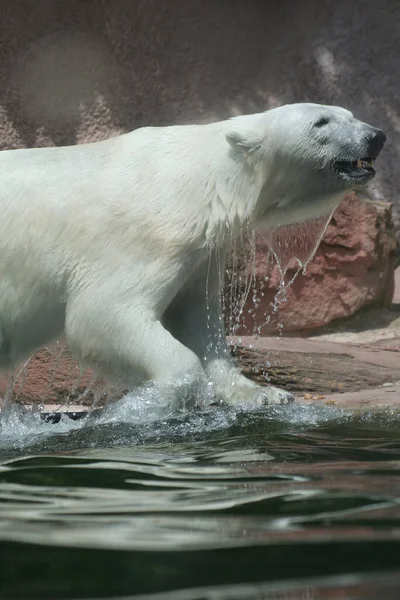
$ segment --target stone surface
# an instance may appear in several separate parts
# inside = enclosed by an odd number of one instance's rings
[[[72,357],[64,341],[63,340],[39,351],[28,360],[22,363],[13,371],[0,377],[0,406],[9,399],[24,404],[36,404],[49,403],[61,406],[68,406],[72,403],[89,406],[101,405],[108,399],[112,400],[121,395],[122,390],[108,384],[89,370],[82,369]]]
[[[398,351],[394,348],[384,349],[358,345],[297,338],[283,338],[269,339],[244,336],[230,338],[231,347],[244,373],[262,385],[269,383],[282,387],[300,395],[305,393],[324,394],[351,392],[369,389],[396,381],[400,381],[400,364]]]
[[[60,343],[39,351],[27,361],[18,366],[13,373],[0,379],[0,395],[6,398],[10,396],[15,400],[24,403],[40,403],[44,401],[62,404],[67,403],[83,394],[90,381],[90,374],[82,371],[76,361],[72,360],[64,345]]]
[[[271,381],[275,384],[286,384],[291,380],[291,387],[296,397],[296,403],[305,404],[316,403],[360,413],[374,411],[400,411],[400,359],[400,337],[397,338],[395,346],[382,350],[378,348],[303,339],[299,338],[288,339],[247,338],[231,338],[231,345],[242,350],[238,357],[244,371],[253,378],[267,382],[260,372],[265,368],[266,358],[270,364]],[[52,403],[51,399],[41,398],[45,401],[44,412],[78,412],[88,410],[91,404],[84,406],[80,403]],[[284,377],[289,373],[290,378]]]
[[[395,272],[395,287],[393,299],[393,303],[398,304],[400,305],[400,268],[398,267]]]
[[[287,339],[283,338],[270,339],[249,337],[229,338],[232,346],[242,348],[245,352],[241,359],[241,363],[248,375],[262,383],[266,381],[261,372],[265,365],[266,358],[271,365],[271,384],[280,385],[290,382],[297,402],[302,404],[319,403],[329,406],[343,408],[354,412],[385,411],[400,411],[400,327],[397,337],[389,347],[358,345],[350,343],[327,342],[323,340],[296,338]]]
[[[391,215],[391,206],[387,203],[362,201],[352,192],[335,211],[314,257],[308,265],[305,273],[296,274],[300,264],[295,260],[290,261],[290,256],[297,256],[303,262],[311,252],[316,240],[323,231],[324,221],[298,227],[285,228],[265,238],[257,238],[255,256],[251,257],[251,250],[239,256],[239,263],[235,265],[234,290],[230,290],[231,274],[227,278],[226,297],[228,329],[239,335],[257,332],[262,335],[280,332],[287,333],[325,326],[335,320],[348,317],[365,307],[391,307],[394,291],[394,267],[396,258],[397,242]],[[269,251],[271,245],[282,258],[283,263],[280,268]],[[245,292],[252,273],[254,278],[252,289],[244,303]],[[286,272],[283,281],[292,283],[281,290],[282,271]],[[239,315],[241,306],[245,306],[238,319],[234,316]],[[237,300],[233,304],[230,299],[236,295]]]
[[[310,399],[306,394],[295,399],[296,401],[304,405],[321,402],[325,405],[340,408],[358,413],[390,411],[397,412],[400,410],[400,381],[396,381],[391,387],[378,386],[374,388],[360,391],[328,394],[323,398],[316,398],[312,394]]]

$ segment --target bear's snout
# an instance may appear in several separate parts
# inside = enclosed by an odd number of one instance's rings
[[[370,127],[368,135],[367,134],[366,139],[368,146],[367,156],[373,158],[373,159],[377,158],[383,147],[386,140],[386,134],[381,130],[376,128]]]

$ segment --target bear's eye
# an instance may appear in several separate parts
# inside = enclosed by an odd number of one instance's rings
[[[320,128],[328,124],[329,124],[329,120],[327,117],[323,117],[314,123],[314,127]]]

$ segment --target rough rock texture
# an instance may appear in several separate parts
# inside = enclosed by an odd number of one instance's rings
[[[237,335],[257,332],[263,335],[270,333],[306,330],[326,325],[337,319],[347,317],[367,306],[391,307],[394,291],[394,267],[397,249],[397,241],[391,216],[391,205],[387,203],[362,201],[354,194],[350,194],[335,211],[314,257],[307,267],[305,273],[299,272],[299,263],[288,258],[295,255],[303,261],[310,253],[312,243],[323,230],[324,221],[316,222],[310,226],[286,228],[276,234],[269,235],[269,242],[283,258],[284,282],[293,282],[282,290],[282,272],[270,252],[268,243],[262,238],[257,238],[255,256],[251,257],[251,250],[240,256],[234,279],[236,286],[232,291],[230,287],[231,275],[227,277],[226,301],[228,330],[234,326]],[[252,290],[244,304],[245,291],[253,272]],[[245,304],[239,319],[234,319],[239,311],[231,306],[241,307]],[[236,295],[236,302],[230,300]]]
[[[28,360],[17,366],[13,373],[0,377],[0,407],[9,400],[17,401],[23,404],[34,404],[51,403],[60,406],[67,406],[72,402],[87,406],[102,406],[107,399],[111,401],[121,396],[124,392],[123,388],[111,385],[88,369],[82,369],[78,363],[72,358],[64,339],[39,351]]]
[[[375,388],[380,385],[392,383],[400,380],[400,366],[398,349],[381,349],[378,354],[372,347],[347,344],[297,338],[285,339],[271,339],[242,337],[240,338],[230,338],[231,347],[240,364],[242,371],[250,378],[265,386],[266,382],[288,389],[297,394],[311,393],[324,394],[351,392]]]
[[[382,411],[399,411],[400,407],[400,337],[395,340],[393,346],[379,349],[373,345],[330,342],[298,338],[287,339],[283,338],[268,339],[264,338],[243,337],[229,339],[244,374],[264,385],[273,384],[292,390],[296,396],[296,401],[304,404],[315,403],[322,403],[329,406],[335,406],[357,412]],[[265,375],[266,362],[268,366],[268,379]]]
[[[389,136],[384,156],[379,165],[379,175],[369,189],[371,197],[388,199],[395,203],[394,215],[400,229],[400,179],[397,175],[400,153],[400,3],[396,0],[338,2],[334,0],[285,1],[271,0],[204,0],[200,2],[149,0],[19,0],[0,3],[0,148],[69,144],[103,138],[144,125],[168,124],[219,119],[243,112],[254,112],[287,102],[310,101],[343,105],[354,111],[358,117],[383,128]]]
[[[393,302],[400,305],[400,268],[397,268],[395,272],[395,289],[394,293]]]
[[[38,352],[28,361],[19,365],[9,376],[0,378],[0,394],[5,398],[12,397],[12,399],[23,403],[40,403],[44,401],[62,404],[71,400],[75,400],[83,394],[90,383],[90,374],[81,370],[79,366],[70,356],[63,344],[56,344]]]

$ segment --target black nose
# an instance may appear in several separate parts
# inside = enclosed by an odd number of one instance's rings
[[[379,129],[373,128],[371,133],[367,136],[368,146],[368,155],[372,158],[377,157],[383,147],[386,140],[386,136],[384,132]]]

